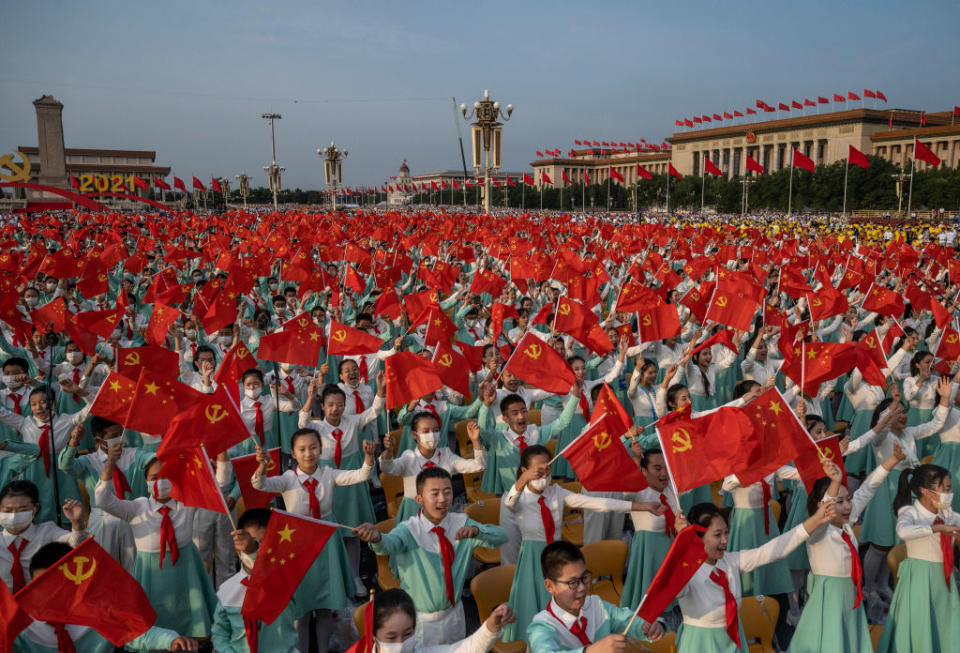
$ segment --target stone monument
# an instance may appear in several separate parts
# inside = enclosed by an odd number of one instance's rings
[[[39,160],[39,174],[38,183],[61,188],[68,188],[68,183],[62,120],[63,105],[50,95],[45,95],[33,102],[36,111],[38,134]]]

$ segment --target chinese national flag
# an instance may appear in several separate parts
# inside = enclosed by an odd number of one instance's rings
[[[208,333],[213,333],[236,321],[238,313],[236,294],[234,291],[227,288],[222,288],[215,296],[201,319],[204,330]]]
[[[48,303],[32,311],[31,316],[34,326],[38,331],[43,332],[50,330],[57,332],[64,331],[67,321],[67,311],[65,303],[62,297],[58,297]]]
[[[658,298],[656,294],[652,289],[637,282],[631,281],[627,281],[621,289],[615,308],[616,311],[631,312],[636,312],[648,304],[656,302]]]
[[[641,601],[637,611],[638,616],[649,623],[656,621],[707,559],[702,539],[697,531],[704,528],[694,525],[683,529],[676,535],[666,555]]]
[[[366,283],[360,276],[353,266],[349,265],[348,264],[344,279],[344,284],[356,293],[362,293],[366,287]]]
[[[593,422],[601,418],[605,418],[616,433],[623,434],[633,425],[633,421],[629,414],[619,401],[614,393],[608,384],[604,382],[594,405],[592,417]]]
[[[470,368],[467,360],[463,355],[453,350],[450,344],[450,340],[446,339],[438,343],[434,352],[432,362],[436,372],[442,381],[444,385],[465,396],[470,394],[469,381],[469,374]]]
[[[638,164],[637,167],[637,174],[638,178],[641,178],[649,180],[653,178],[652,173],[645,168]]]
[[[249,454],[241,457],[231,458],[236,478],[244,503],[245,511],[254,508],[266,508],[277,494],[258,490],[252,486],[251,479],[259,464],[256,458],[256,454]],[[269,477],[280,475],[280,448],[269,449],[270,461],[265,475]]]
[[[131,380],[139,379],[141,369],[148,368],[150,372],[158,377],[174,379],[180,375],[179,364],[179,357],[177,353],[171,350],[151,345],[132,348],[121,348],[117,350],[116,370],[121,374]]]
[[[97,352],[96,348],[98,339],[96,335],[86,330],[78,324],[76,315],[70,314],[65,330],[68,337],[75,342],[83,353],[89,356],[94,356]]]
[[[885,354],[888,352],[892,353],[892,347],[895,340],[906,334],[896,319],[893,319],[891,324],[883,338],[882,344],[882,348]]]
[[[850,343],[800,343],[801,354],[785,361],[781,371],[799,385],[802,379],[804,393],[812,397],[816,396],[822,383],[840,376],[852,370],[859,360],[855,350],[857,345]]]
[[[443,383],[432,363],[428,360],[410,352],[399,352],[390,356],[384,360],[386,389],[386,408],[390,410],[401,406],[442,388]]]
[[[144,337],[148,344],[160,346],[165,342],[170,326],[177,320],[180,315],[180,311],[161,303],[156,303],[153,308],[150,319]]]
[[[673,163],[668,163],[668,174],[676,177],[681,180],[683,179],[682,174],[677,171],[672,164]]]
[[[483,346],[477,346],[468,344],[458,340],[454,344],[460,351],[466,360],[470,370],[474,372],[479,371],[483,366]]]
[[[176,449],[172,447],[161,447],[157,452],[157,456],[161,463],[161,475],[171,481],[171,497],[188,506],[229,514],[210,462],[203,446]]]
[[[593,491],[636,492],[646,488],[649,484],[620,440],[617,421],[604,415],[592,421],[584,431],[560,452],[572,466],[578,479],[586,490]]]
[[[865,154],[852,145],[849,145],[848,162],[851,164],[859,166],[865,169],[869,169],[869,160]]]
[[[720,279],[718,282],[706,314],[706,319],[715,321],[742,331],[749,331],[759,303],[754,287],[738,281]]]
[[[812,491],[813,484],[820,478],[824,477],[823,468],[818,450],[814,447],[804,447],[794,462],[808,493]],[[838,465],[842,473],[844,486],[847,484],[847,477],[839,443],[839,434],[815,442],[825,458]]]
[[[314,325],[311,319],[304,314],[286,323],[282,331],[261,337],[257,355],[257,359],[312,367],[316,367],[324,342],[322,330]]]
[[[927,146],[917,139],[915,139],[914,148],[914,159],[917,160],[923,161],[934,167],[938,167],[941,162],[940,158]]]
[[[224,387],[229,396],[233,399],[234,403],[240,405],[240,395],[239,382],[243,372],[257,365],[252,355],[242,342],[238,340],[237,344],[227,352],[213,377],[219,387]],[[219,453],[210,449],[214,454]]]
[[[487,293],[494,297],[499,297],[507,281],[491,270],[482,270],[475,275],[471,283],[470,292],[477,294]]]
[[[343,356],[372,354],[380,350],[384,342],[379,338],[364,331],[345,325],[331,319],[329,337],[328,354]]]
[[[159,376],[147,367],[142,367],[125,424],[127,428],[151,434],[163,434],[169,426],[171,419],[178,413],[200,402],[208,396],[176,380]]]
[[[717,176],[723,176],[722,170],[717,166],[708,158],[704,156],[704,172],[707,174],[711,174]]]
[[[434,305],[428,309],[428,317],[427,328],[425,334],[425,346],[432,346],[441,343],[449,345],[456,334],[457,330],[456,326],[438,306]]]
[[[874,285],[869,291],[867,296],[862,304],[862,308],[866,311],[870,311],[892,317],[899,317],[903,315],[906,309],[903,297],[895,291],[879,286]]]
[[[524,381],[534,386],[556,394],[567,395],[576,380],[573,370],[567,361],[547,344],[531,333],[526,333],[503,369],[510,372]]]
[[[137,384],[131,379],[116,372],[111,371],[100,388],[90,408],[90,413],[121,424],[125,423]]]
[[[149,190],[149,183],[144,179],[140,177],[134,176],[133,181],[135,187],[142,190]]]
[[[175,450],[203,446],[213,457],[241,442],[250,435],[239,413],[222,384],[218,384],[214,393],[202,395],[201,400],[175,414],[164,432],[163,440],[157,454],[167,446]]]
[[[192,187],[201,191],[205,191],[206,189],[204,185],[195,175],[192,179]]]
[[[792,163],[793,167],[801,168],[813,172],[815,171],[815,165],[813,160],[798,150],[794,149]]]
[[[771,388],[753,400],[742,408],[752,425],[751,433],[746,445],[749,455],[747,463],[734,471],[742,485],[746,487],[758,481],[798,457],[805,451],[816,456],[816,449],[811,436],[793,412],[777,388]]]
[[[107,270],[99,258],[91,258],[87,260],[81,277],[77,283],[77,289],[87,298],[91,298],[106,293],[109,289]]]
[[[756,161],[748,154],[745,162],[747,171],[753,171],[757,172],[761,175],[765,173],[765,169],[763,165]]]
[[[171,189],[170,185],[165,182],[162,178],[153,178],[154,185],[158,188],[165,190],[169,190]]]
[[[652,342],[672,337],[680,333],[681,325],[676,305],[659,300],[655,303],[650,304],[637,311],[639,330],[640,342]]]
[[[88,538],[43,572],[16,594],[16,601],[34,620],[88,626],[118,647],[141,635],[155,624],[156,614],[140,584],[92,538]]]
[[[337,525],[275,509],[271,515],[249,582],[241,610],[243,615],[270,624],[284,611],[303,578],[329,539],[336,531]]]
[[[496,342],[502,330],[504,320],[509,317],[518,318],[518,313],[515,307],[511,305],[506,305],[495,301],[490,310],[491,319],[490,320],[490,334],[493,342]]]
[[[32,620],[27,613],[20,608],[6,583],[0,583],[0,653],[10,653],[14,651],[13,644],[19,633],[31,624]]]
[[[183,181],[183,180],[175,176],[174,177],[174,187],[180,190],[186,194],[187,190]]]

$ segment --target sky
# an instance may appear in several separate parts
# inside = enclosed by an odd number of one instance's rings
[[[734,2],[570,1],[483,2],[415,1],[266,2],[165,0],[161,3],[95,1],[7,0],[0,12],[0,154],[38,141],[32,100],[49,93],[62,102],[66,147],[157,150],[157,165],[168,166],[181,178],[252,174],[253,185],[267,185],[263,166],[270,164],[270,134],[262,113],[277,112],[276,146],[286,188],[322,189],[324,168],[315,151],[332,140],[350,152],[343,169],[346,186],[382,184],[406,158],[413,174],[461,167],[457,123],[462,131],[469,165],[469,125],[454,111],[451,97],[470,106],[488,88],[493,99],[514,104],[513,118],[504,126],[503,163],[505,170],[527,170],[537,150],[573,147],[573,139],[659,142],[673,133],[675,118],[742,109],[760,99],[773,103],[867,88],[883,91],[890,107],[945,111],[960,103],[957,27],[960,22],[960,3],[953,1],[892,2],[888,0],[796,3],[744,0]]]

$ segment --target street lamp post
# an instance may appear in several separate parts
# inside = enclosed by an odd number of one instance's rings
[[[898,199],[898,216],[902,215],[902,202],[904,191],[904,181],[909,178],[912,183],[912,173],[906,173],[901,169],[898,174],[892,174],[891,177],[895,180],[896,192]]]
[[[247,200],[249,193],[249,177],[244,173],[239,174],[234,177],[239,180],[239,190],[241,194],[243,200],[244,206],[244,210],[248,209],[247,208]]]
[[[502,123],[497,120],[509,121],[513,110],[513,104],[508,104],[505,112],[501,110],[500,103],[489,100],[489,91],[485,89],[483,100],[475,102],[469,115],[465,104],[460,105],[461,113],[466,120],[476,119],[472,124],[472,139],[473,167],[484,174],[484,211],[489,214],[491,207],[491,173],[500,169],[501,161]]]
[[[278,201],[277,196],[281,189],[281,173],[286,169],[277,165],[275,147],[275,138],[274,121],[282,118],[281,114],[271,113],[263,113],[262,118],[270,121],[271,140],[272,160],[271,165],[263,168],[268,174],[269,186],[273,196],[274,209],[278,210]]]
[[[332,211],[336,212],[336,204],[337,188],[342,185],[342,171],[343,159],[348,156],[348,151],[344,149],[342,150],[336,147],[333,140],[327,148],[317,148],[317,154],[324,159],[324,169],[325,183],[332,191],[331,195]]]
[[[224,210],[227,210],[227,203],[229,199],[230,187],[231,183],[230,180],[224,177],[218,178],[218,182],[221,188],[221,193],[223,198],[224,204]]]

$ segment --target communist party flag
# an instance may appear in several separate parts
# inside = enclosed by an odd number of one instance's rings
[[[161,446],[157,451],[157,457],[161,462],[161,475],[171,481],[171,496],[185,505],[228,514],[229,512],[217,482],[213,468],[203,446],[179,448]]]
[[[147,328],[144,334],[144,339],[148,344],[160,346],[164,343],[168,334],[170,326],[177,320],[181,313],[178,309],[172,308],[162,303],[156,303],[153,308]]]
[[[745,487],[757,482],[786,464],[796,459],[805,451],[816,456],[816,447],[809,433],[801,423],[777,388],[774,387],[766,391],[741,408],[752,425],[749,429],[752,433],[744,433],[744,442],[750,453],[747,463],[734,470],[741,484]]]
[[[411,402],[442,388],[443,382],[432,363],[428,360],[410,352],[397,352],[384,360],[386,391],[386,408],[390,410]]]
[[[538,337],[529,332],[524,335],[507,362],[504,369],[524,381],[552,393],[566,395],[576,380],[572,367],[564,358]]]
[[[820,454],[822,452],[823,457],[839,466],[845,486],[848,483],[843,458],[839,444],[840,435],[836,435],[816,441],[816,446],[820,449],[805,446],[794,461],[798,472],[808,493],[812,492],[812,486],[820,478],[824,477]]]
[[[960,335],[957,330],[948,327],[944,331],[942,335],[936,351],[936,357],[951,361],[957,360],[960,356]]]
[[[35,620],[89,626],[118,648],[141,635],[155,624],[156,614],[140,584],[92,538],[88,538],[20,590],[15,597],[21,608]]]
[[[76,322],[83,328],[105,339],[111,335],[122,318],[123,314],[123,309],[120,305],[114,308],[101,311],[94,311],[78,313],[76,316]]]
[[[380,350],[383,345],[383,340],[375,336],[331,319],[329,327],[329,337],[328,354],[343,356],[372,354]]]
[[[862,306],[863,310],[869,311],[892,317],[898,317],[903,315],[906,309],[905,304],[901,295],[894,291],[883,287],[874,285],[869,291],[867,296],[864,300]]]
[[[450,344],[449,340],[438,342],[431,360],[437,373],[444,385],[465,396],[470,394],[469,381],[469,363],[463,355],[455,351]]]
[[[214,456],[241,442],[248,437],[249,433],[238,411],[223,384],[218,384],[215,392],[204,396],[194,404],[176,413],[165,430],[160,449],[167,445],[179,449],[202,446]]]
[[[879,382],[875,378],[868,380],[865,378],[869,384],[881,386],[885,385],[885,378],[882,373],[882,369],[887,368],[887,361],[885,356],[881,347],[881,340],[876,329],[873,329],[861,338],[857,345],[857,351],[859,356],[863,359],[869,359],[876,368],[881,371]]]
[[[593,325],[599,323],[598,317],[581,303],[566,296],[560,296],[554,314],[554,329],[570,335],[582,342],[586,331]]]
[[[324,342],[322,330],[314,324],[307,314],[303,314],[285,323],[282,331],[261,337],[257,354],[257,359],[300,365],[308,367],[316,367]]]
[[[128,378],[134,380],[138,379],[143,368],[148,368],[156,376],[174,379],[180,375],[179,362],[179,355],[174,351],[152,345],[132,348],[118,348],[117,353],[116,368],[119,373]]]
[[[753,317],[760,302],[756,287],[738,280],[719,278],[704,319],[715,321],[742,331],[749,331],[752,323]]]
[[[815,294],[810,294],[807,296],[811,319],[818,321],[824,320],[847,312],[849,308],[846,296],[841,292],[834,289],[832,285],[827,285]]]
[[[243,615],[270,624],[283,612],[303,578],[329,539],[336,531],[337,525],[275,509],[271,515],[254,567],[249,577],[249,582],[241,610]]]
[[[227,393],[237,406],[241,402],[239,383],[243,372],[257,365],[252,355],[242,342],[238,339],[237,343],[228,351],[213,377],[219,387],[225,387]],[[214,454],[219,453],[211,449]]]
[[[670,305],[658,298],[656,302],[645,306],[637,312],[640,342],[653,342],[678,335],[682,329],[675,303]]]
[[[619,425],[616,419],[602,414],[598,419],[594,419],[579,436],[560,452],[573,468],[577,478],[588,491],[636,492],[648,487],[648,483],[620,439]]]
[[[667,553],[638,607],[637,615],[649,623],[655,622],[661,615],[707,559],[702,539],[698,533],[704,531],[703,527],[692,525],[681,530],[672,541]]]
[[[90,413],[121,424],[125,423],[134,395],[137,383],[130,379],[116,372],[111,371],[100,388],[91,405]]]
[[[140,372],[133,399],[130,405],[128,416],[124,422],[127,428],[151,434],[163,434],[169,426],[171,419],[178,413],[202,401],[208,396],[172,378],[165,378],[152,372],[149,368],[143,367]]]
[[[255,453],[231,458],[236,478],[244,503],[245,509],[258,508],[266,508],[277,494],[258,490],[252,487],[251,479],[259,464]],[[277,476],[280,471],[280,448],[269,449],[270,461],[267,468],[266,477]]]
[[[6,583],[0,583],[0,653],[13,653],[13,644],[19,633],[29,626],[33,621],[26,612],[22,610],[14,598]]]

